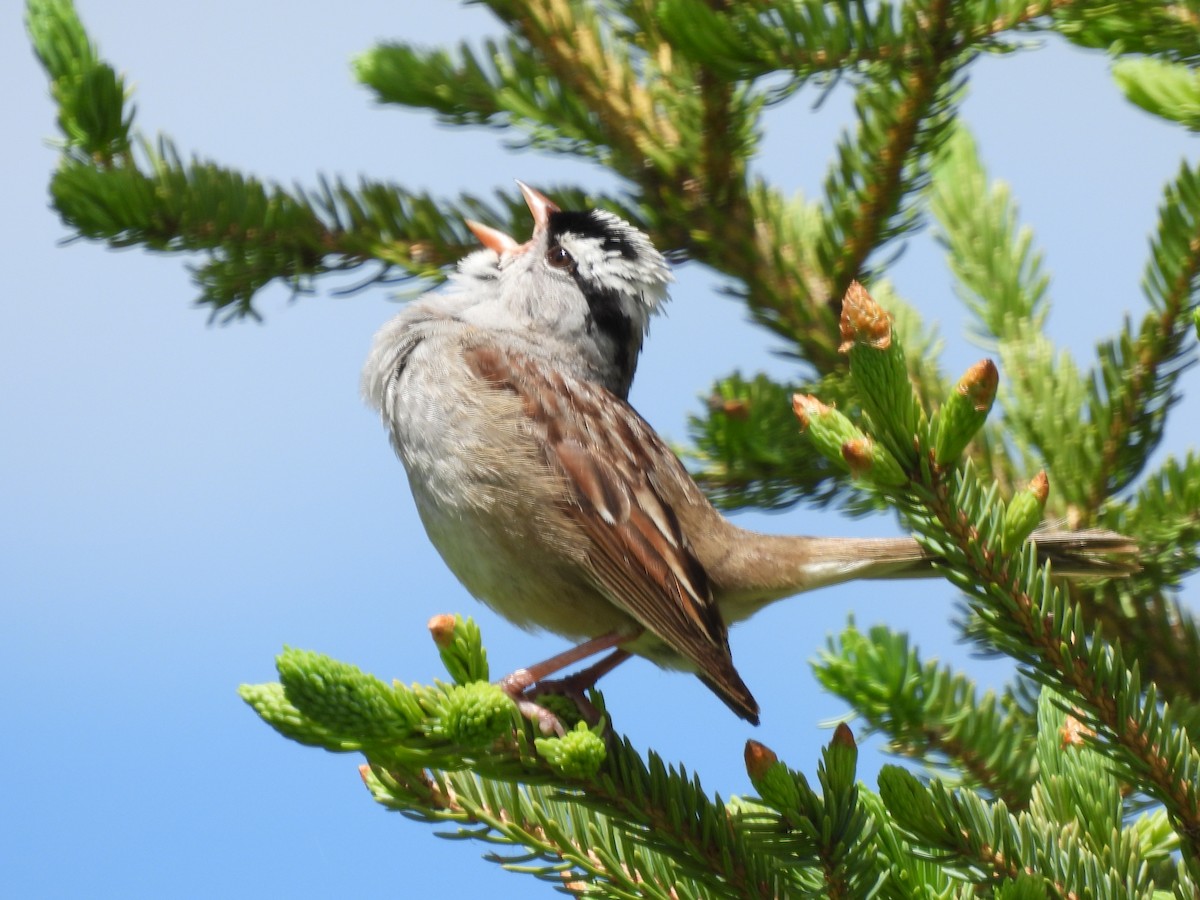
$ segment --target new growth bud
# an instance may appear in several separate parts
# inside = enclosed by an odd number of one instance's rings
[[[583,721],[561,738],[535,738],[535,748],[552,768],[568,778],[587,779],[595,777],[606,759],[605,741],[599,732],[590,730]]]
[[[448,672],[456,683],[461,685],[479,681],[489,681],[489,672],[486,651],[482,646],[481,635],[477,624],[471,619],[463,619],[460,615],[440,614],[429,619],[427,626]]]
[[[903,468],[916,463],[915,442],[923,412],[909,378],[902,347],[894,337],[891,318],[858,282],[852,282],[843,300],[840,329],[843,341],[839,350],[849,355],[851,377],[873,426],[875,435],[893,455]]]
[[[949,465],[957,461],[970,441],[982,426],[995,400],[999,378],[997,368],[991,360],[985,359],[972,366],[962,377],[938,414],[935,426],[935,460],[940,465]]]
[[[778,757],[772,750],[765,745],[750,738],[746,743],[744,753],[745,764],[747,772],[753,784],[757,785],[759,781],[763,778],[771,767],[778,763]]]
[[[276,658],[276,664],[285,697],[304,717],[317,725],[328,735],[340,739],[342,749],[352,749],[365,743],[397,740],[409,734],[415,722],[405,689],[394,687],[352,665],[337,661],[316,653],[288,648]]]
[[[1096,732],[1074,715],[1067,713],[1060,731],[1060,748],[1065,751],[1069,748],[1082,748],[1086,746],[1088,738],[1096,737]]]
[[[866,477],[882,485],[897,487],[907,483],[908,478],[894,457],[884,448],[867,437],[848,442],[842,446],[842,457],[854,477]]]
[[[449,686],[440,704],[436,732],[451,742],[464,747],[474,749],[487,747],[512,727],[516,710],[513,700],[497,686],[487,682],[475,682],[470,684]]]
[[[780,761],[775,753],[763,744],[753,740],[747,740],[744,753],[747,772],[755,789],[764,803],[781,812],[789,813],[798,808],[800,801],[800,792],[796,776]]]
[[[883,351],[890,348],[892,341],[891,318],[858,281],[852,281],[844,296],[839,327],[842,342],[838,352],[849,353],[855,344],[866,344],[874,349]]]
[[[1003,530],[1001,536],[1001,550],[1007,554],[1012,553],[1019,549],[1041,521],[1049,491],[1049,482],[1044,470],[1032,479],[1027,487],[1012,497],[1005,512]]]
[[[847,443],[868,442],[867,436],[844,415],[834,408],[823,403],[813,395],[795,394],[792,399],[793,409],[803,430],[807,431],[818,451],[826,458],[848,468],[848,464],[843,454],[843,448]]]
[[[434,616],[428,621],[427,626],[436,645],[440,650],[448,649],[453,643],[455,634],[456,616],[449,614],[439,614]]]

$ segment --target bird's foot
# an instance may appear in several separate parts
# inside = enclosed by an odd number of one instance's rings
[[[564,736],[566,731],[559,717],[544,706],[536,702],[534,698],[540,694],[539,686],[528,669],[519,669],[501,679],[497,684],[514,702],[523,716],[531,721],[542,735],[548,736],[553,735]]]
[[[614,633],[591,640],[532,668],[518,669],[498,681],[498,686],[513,699],[524,716],[534,722],[542,734],[564,736],[567,731],[558,715],[536,700],[545,695],[562,695],[573,701],[583,720],[593,727],[604,717],[586,696],[586,691],[594,687],[598,679],[629,657],[629,653],[619,647],[586,669],[565,678],[546,680],[547,676],[601,650],[611,648],[629,637]]]

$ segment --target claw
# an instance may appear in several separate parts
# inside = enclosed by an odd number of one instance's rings
[[[629,652],[619,648],[619,644],[632,638],[628,633],[612,632],[587,641],[532,667],[517,669],[496,683],[516,703],[522,715],[534,722],[543,735],[565,736],[565,729],[556,715],[535,701],[542,694],[563,694],[575,703],[582,717],[592,726],[601,720],[600,711],[585,697],[585,692],[594,686],[597,680],[629,657]],[[612,652],[586,669],[562,679],[545,680],[551,675],[580,660],[610,648]]]
[[[529,699],[516,699],[517,705],[522,715],[534,723],[540,733],[545,736],[552,736],[565,737],[566,731],[559,718],[551,711]]]

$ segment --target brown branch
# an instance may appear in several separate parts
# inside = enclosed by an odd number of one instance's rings
[[[899,207],[904,185],[903,172],[918,137],[920,123],[932,104],[944,79],[943,66],[960,53],[952,41],[953,27],[948,0],[941,0],[930,5],[927,29],[923,37],[929,52],[909,70],[903,81],[907,96],[897,113],[886,142],[877,159],[877,175],[866,188],[864,197],[856,214],[857,224],[844,239],[836,272],[830,285],[829,306],[836,312],[851,282],[860,278],[867,257],[878,245],[883,223]]]
[[[609,145],[617,154],[620,172],[640,182],[637,174],[651,154],[649,148],[678,146],[679,132],[657,106],[653,97],[624,59],[616,57],[604,49],[594,17],[581,21],[577,10],[566,0],[535,0],[514,5],[496,0],[487,4],[541,56],[563,87],[583,99],[602,126]]]
[[[1113,414],[1101,450],[1100,460],[1086,501],[1089,517],[1095,515],[1114,490],[1122,486],[1113,484],[1121,457],[1128,445],[1128,439],[1153,392],[1163,366],[1178,353],[1187,327],[1184,317],[1191,301],[1193,285],[1200,276],[1200,234],[1195,234],[1189,242],[1189,258],[1170,288],[1161,315],[1145,318],[1134,349],[1136,357],[1126,375],[1119,401],[1113,404]]]
[[[587,798],[586,806],[607,817],[613,826],[634,836],[654,835],[653,850],[696,870],[696,860],[703,860],[708,879],[718,878],[727,896],[759,900],[776,897],[771,884],[755,882],[744,864],[754,855],[745,847],[731,853],[701,823],[679,813],[669,796],[660,797],[613,759],[621,751],[610,747],[610,761],[598,776],[559,787],[580,792]],[[545,768],[531,768],[515,743],[506,748],[523,769],[487,773],[478,761],[473,768],[475,774],[445,771],[417,772],[373,762],[359,769],[368,786],[368,770],[378,776],[388,790],[385,806],[410,812],[431,821],[446,820],[469,826],[483,826],[550,859],[559,859],[589,873],[619,883],[620,879],[640,880],[625,868],[620,875],[611,872],[590,848],[571,841],[564,843],[547,834],[539,823],[519,819],[513,810],[491,808],[455,791],[450,777],[477,777],[504,781],[545,780]],[[732,818],[725,817],[725,837],[742,843]],[[697,877],[703,880],[706,874],[697,871]],[[640,768],[640,759],[632,768]]]
[[[837,53],[819,49],[810,51],[805,47],[790,46],[780,49],[780,68],[808,75],[837,71],[879,63],[908,67],[921,63],[926,57],[927,47],[923,41],[894,44],[878,44],[856,47],[847,52]],[[1075,6],[1079,0],[1043,0],[1029,4],[1010,17],[1000,16],[956,35],[946,47],[956,54],[983,43],[1000,34],[1026,26],[1057,11]]]
[[[1058,674],[1062,684],[1090,708],[1111,741],[1128,751],[1140,767],[1154,794],[1164,800],[1183,837],[1190,857],[1200,859],[1200,784],[1172,780],[1173,767],[1133,718],[1121,715],[1119,698],[1108,685],[1102,685],[1084,659],[1064,653],[1052,621],[1038,621],[1036,602],[1020,585],[1010,568],[1008,557],[985,549],[981,554],[983,565],[975,568],[977,578],[1004,591],[1009,600],[1009,620],[1017,626],[1031,660],[1039,660]],[[980,531],[962,514],[954,514],[947,482],[936,472],[932,484],[934,501],[930,509],[969,561],[977,558],[971,549],[981,547]]]
[[[939,753],[960,766],[981,786],[1005,803],[1008,809],[1018,811],[1028,807],[1030,800],[1028,793],[1018,792],[1008,780],[989,766],[984,756],[964,742],[950,738],[948,729],[925,726],[920,731],[921,742],[915,741],[906,742],[897,748],[901,753],[919,760],[927,753]]]
[[[1196,677],[1196,668],[1200,653],[1196,624],[1188,612],[1163,590],[1148,584],[1144,590],[1133,589],[1138,601],[1127,608],[1112,586],[1106,585],[1098,589],[1070,583],[1071,596],[1102,629],[1109,640],[1119,637],[1137,660],[1142,676],[1151,681],[1171,699],[1194,703],[1200,702],[1200,685]]]

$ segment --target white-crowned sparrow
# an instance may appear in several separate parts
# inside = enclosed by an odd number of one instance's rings
[[[626,400],[649,319],[665,298],[671,271],[645,235],[605,210],[563,211],[536,190],[520,185],[536,222],[532,239],[523,245],[501,233],[470,222],[487,249],[468,255],[447,290],[422,296],[378,332],[363,374],[363,393],[380,414],[407,474],[425,530],[447,564],[471,593],[520,627],[544,629],[585,643],[541,665],[519,671],[504,682],[521,701],[523,689],[574,662],[608,648],[616,651],[588,672],[596,677],[633,652],[665,667],[692,670],[740,716],[757,724],[759,707],[733,665],[726,629],[772,601],[844,580],[932,573],[931,561],[914,540],[767,536],[736,527],[715,510],[671,450]],[[552,717],[542,716],[543,729],[556,727]],[[1053,552],[1055,537],[1038,545]]]

